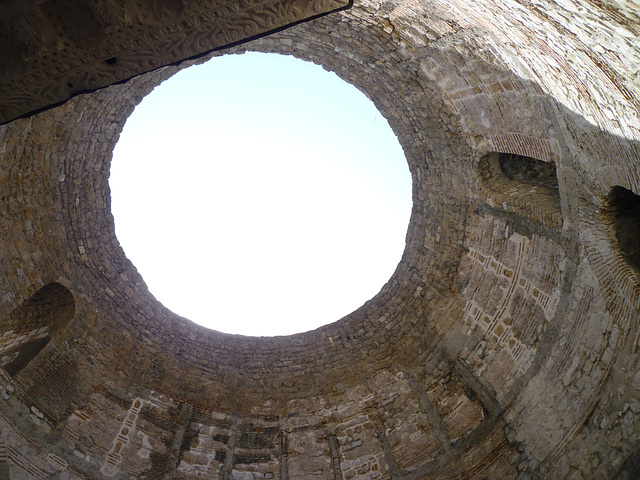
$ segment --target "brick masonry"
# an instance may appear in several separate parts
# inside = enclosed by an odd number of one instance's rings
[[[0,369],[0,474],[15,479],[331,479],[537,479],[638,478],[640,383],[638,359],[640,290],[638,274],[621,253],[607,199],[615,185],[640,193],[638,45],[639,18],[621,4],[569,1],[523,4],[504,1],[364,1],[348,9],[210,56],[253,50],[293,55],[322,65],[365,92],[389,121],[402,144],[413,178],[413,209],[403,260],[381,292],[353,313],[315,331],[288,337],[258,338],[228,335],[201,328],[163,308],[151,295],[115,237],[108,185],[110,156],[128,114],[153,87],[190,62],[164,68],[68,101],[62,106],[0,126],[0,359],[26,351],[21,369]],[[526,156],[554,166],[557,183],[552,196],[524,178],[511,179],[497,171],[490,158],[497,153]],[[35,353],[24,346],[41,336],[49,341]],[[52,284],[55,296],[40,293]]]

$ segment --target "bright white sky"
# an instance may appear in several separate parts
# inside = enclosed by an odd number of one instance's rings
[[[178,73],[148,95],[129,118],[114,152],[110,182],[117,238],[156,298],[175,313],[215,330],[254,336],[286,335],[306,331],[342,318],[373,297],[389,279],[402,256],[411,207],[411,180],[404,154],[387,122],[367,98],[354,87],[316,65],[282,55],[249,53],[220,57]]]

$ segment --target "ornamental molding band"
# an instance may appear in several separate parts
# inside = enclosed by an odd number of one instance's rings
[[[80,93],[98,89],[154,69],[271,32],[348,6],[348,0],[93,0],[68,0],[63,3],[55,0],[31,1],[7,1],[0,10],[0,123],[61,103]]]

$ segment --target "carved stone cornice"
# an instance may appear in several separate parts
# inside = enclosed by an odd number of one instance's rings
[[[0,123],[61,103],[79,93],[98,89],[154,69],[262,35],[349,6],[347,0],[92,0],[15,0],[0,7]]]

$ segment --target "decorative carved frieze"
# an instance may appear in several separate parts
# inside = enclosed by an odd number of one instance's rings
[[[15,1],[0,9],[0,123],[61,103],[79,93],[98,89],[154,69],[205,53],[218,48],[244,41],[347,6],[349,0],[208,0],[204,1],[182,0],[64,0]]]

